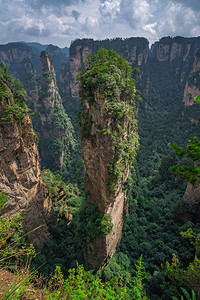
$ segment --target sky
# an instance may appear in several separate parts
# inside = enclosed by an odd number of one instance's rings
[[[144,37],[148,39],[151,44],[156,41],[165,36],[178,36],[191,37],[200,35],[200,0],[174,0],[170,1],[164,0],[0,0],[0,44],[5,44],[9,42],[23,41],[28,42],[38,42],[42,44],[52,44],[61,47],[69,47],[71,42],[78,38],[87,38],[100,39],[120,37],[124,38],[133,37]]]

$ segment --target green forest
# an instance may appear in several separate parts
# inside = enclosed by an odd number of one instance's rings
[[[126,49],[125,42],[119,39],[100,41],[94,45],[94,40],[75,40],[70,49],[70,55],[74,55],[76,45],[94,47],[94,54],[89,55],[77,78],[82,87],[79,95],[82,100],[75,101],[69,94],[64,96],[57,83],[54,70],[40,74],[35,71],[27,76],[24,68],[24,85],[26,92],[20,82],[12,78],[3,64],[0,65],[0,96],[2,100],[12,97],[13,101],[7,105],[0,120],[2,127],[13,122],[21,123],[27,114],[31,116],[36,135],[41,162],[43,179],[49,190],[57,222],[49,227],[51,238],[45,242],[42,250],[35,248],[29,243],[26,232],[21,227],[23,216],[19,215],[11,220],[0,218],[0,265],[12,274],[18,274],[19,280],[14,282],[9,288],[1,287],[0,294],[2,299],[161,299],[198,299],[200,287],[199,250],[199,236],[200,228],[198,207],[185,204],[183,197],[189,184],[198,189],[200,170],[198,162],[200,157],[199,125],[200,107],[198,96],[194,105],[185,107],[182,101],[186,81],[200,88],[199,73],[191,75],[192,62],[183,62],[179,56],[172,63],[165,61],[157,61],[153,54],[146,65],[129,64],[114,52],[118,47],[120,54]],[[124,134],[122,126],[110,132],[108,128],[96,128],[104,135],[110,135],[116,149],[116,161],[109,170],[108,184],[111,191],[115,190],[116,182],[122,178],[127,161],[132,162],[131,170],[122,190],[126,191],[127,204],[124,212],[122,237],[113,256],[107,260],[104,266],[97,269],[91,267],[85,263],[84,256],[88,241],[92,241],[99,234],[108,235],[112,230],[110,215],[100,213],[97,205],[86,202],[87,195],[84,186],[84,165],[82,160],[80,135],[86,138],[94,139],[92,128],[93,120],[84,115],[82,101],[86,100],[96,106],[93,91],[98,87],[103,92],[101,96],[110,99],[105,111],[121,125],[129,115],[136,129],[128,128],[130,137],[126,145],[120,135]],[[49,85],[52,80],[56,83],[57,94],[53,100],[54,107],[50,109],[45,106],[43,101],[49,97],[51,92]],[[138,44],[137,53],[144,50],[146,41],[138,38],[129,40],[129,47]],[[41,115],[52,115],[51,123],[41,123]],[[3,191],[0,195],[0,210],[8,200]],[[37,90],[38,95],[37,108],[34,112],[34,96]],[[123,96],[127,99],[125,104],[115,100]],[[62,164],[56,164],[63,151],[64,157]],[[41,155],[44,151],[49,151],[49,157]],[[131,150],[133,139],[137,149]],[[146,94],[147,80],[151,83]],[[186,74],[184,80],[180,80],[182,73]],[[167,38],[162,43],[172,43]],[[191,118],[197,119],[197,122],[191,122]],[[182,46],[186,48],[185,39]],[[21,268],[24,272],[19,276]],[[48,137],[47,130],[51,133]]]

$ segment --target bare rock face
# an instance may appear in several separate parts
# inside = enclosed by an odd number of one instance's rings
[[[78,85],[75,85],[77,72],[83,68],[83,63],[85,60],[87,55],[92,53],[96,53],[99,48],[102,47],[106,49],[112,49],[116,51],[121,56],[125,58],[128,62],[137,66],[141,66],[147,62],[148,54],[148,41],[144,38],[131,38],[127,39],[117,39],[109,40],[95,41],[91,39],[87,39],[79,40],[74,41],[70,47],[70,62],[63,65],[60,76],[60,87],[63,95],[66,93],[75,99],[79,97],[78,92],[79,90]]]
[[[7,68],[9,68],[15,64],[18,64],[23,63],[24,59],[27,58],[31,59],[32,57],[32,53],[31,48],[23,44],[17,43],[11,43],[7,45],[1,45],[0,50],[0,61],[5,64]]]
[[[158,61],[167,61],[169,59],[170,51],[170,46],[169,44],[165,44],[159,43],[158,47],[157,48],[157,57]]]
[[[51,43],[50,46],[49,44],[46,50],[48,52],[49,56],[61,56],[62,54],[62,53],[59,47],[55,46],[54,47]]]
[[[183,218],[185,222],[190,221],[195,222],[193,223],[199,222],[200,218],[200,185],[198,184],[193,185],[189,183],[188,184],[186,190],[183,197],[183,204],[182,208],[183,214]],[[186,206],[187,208],[187,212],[184,211],[184,207]]]
[[[160,39],[159,41],[152,45],[150,53],[151,57],[152,55],[156,61],[174,63],[175,60],[183,62],[187,68],[191,68],[190,64],[193,59],[196,49],[200,46],[200,42],[199,38],[185,38],[177,36],[173,38],[169,37],[165,37]],[[189,65],[186,64],[189,63]]]
[[[24,60],[27,59],[32,59],[33,57],[33,53],[31,48],[26,45],[22,43],[11,43],[4,45],[0,45],[0,62],[2,62],[11,72],[12,76],[21,80],[23,79],[24,64]]]
[[[73,51],[70,56],[70,61],[63,65],[62,68],[60,76],[60,82],[61,86],[62,94],[69,94],[73,97],[75,98],[79,98],[79,89],[78,85],[75,85],[76,80],[76,76],[78,72],[81,69],[83,62],[88,54],[92,53],[92,49],[91,48],[90,50],[88,46],[76,45],[78,46],[73,47]]]
[[[123,188],[129,173],[132,159],[135,153],[137,145],[137,135],[135,113],[135,104],[136,97],[134,88],[128,91],[129,72],[125,76],[124,70],[120,70],[120,66],[115,61],[108,66],[108,73],[102,74],[95,73],[90,78],[90,67],[87,67],[80,80],[80,95],[83,102],[83,107],[81,119],[81,144],[83,159],[85,167],[85,185],[87,201],[92,204],[96,204],[98,208],[99,212],[110,216],[111,223],[113,224],[111,232],[107,234],[100,234],[94,237],[92,241],[87,243],[87,249],[85,252],[85,259],[87,263],[93,267],[98,267],[104,264],[107,258],[112,257],[116,249],[117,244],[121,237],[123,222],[123,215],[126,205],[126,194]],[[122,58],[113,51],[109,52],[101,48],[96,54],[97,67],[99,58],[103,69],[110,57],[116,57],[119,63]],[[98,86],[97,82],[101,82],[102,79],[102,85]],[[107,58],[104,60],[104,53]],[[122,79],[118,81],[120,75]]]
[[[197,50],[195,56],[194,63],[187,82],[184,91],[184,95],[183,100],[185,108],[186,107],[191,106],[196,103],[195,102],[194,99],[195,97],[200,95],[200,78],[199,74],[200,68],[200,50]]]
[[[62,104],[62,100],[58,91],[55,72],[54,68],[47,52],[43,51],[41,54],[40,58],[42,73],[35,81],[31,80],[29,84],[30,88],[29,91],[31,98],[31,102],[29,106],[32,108],[35,114],[33,118],[34,127],[38,134],[40,139],[39,148],[40,157],[42,158],[43,166],[56,170],[61,170],[64,162],[64,157],[68,150],[73,138],[72,137],[73,128],[70,120],[65,112]],[[30,62],[28,62],[24,65],[27,71],[31,70]],[[35,74],[32,70],[32,74],[35,75]]]
[[[167,61],[169,60],[170,62],[179,57],[182,57],[185,49],[184,50],[184,45],[180,42],[174,42],[167,44],[163,44],[161,41],[157,49],[157,57],[159,61]],[[190,46],[190,44],[188,44],[186,53],[184,53],[184,60],[186,60],[189,52]]]
[[[167,61],[171,62],[178,58],[179,58],[184,61],[187,61],[189,58],[189,56],[191,48],[191,41],[185,39],[180,37],[171,38],[169,37],[165,37],[160,40],[154,47],[155,54],[156,60],[162,62]]]
[[[48,224],[55,222],[55,218],[49,193],[47,188],[43,181],[40,168],[38,153],[31,121],[27,114],[23,119],[15,120],[11,120],[5,123],[1,119],[0,128],[0,191],[5,193],[8,199],[3,208],[2,209],[2,215],[6,217],[11,217],[19,213],[23,213],[23,227],[27,230],[30,241],[35,245],[42,247],[43,242],[49,238]],[[0,116],[5,115],[5,107],[8,103],[10,106],[14,101],[11,91],[10,94],[10,98],[6,99],[0,96]]]

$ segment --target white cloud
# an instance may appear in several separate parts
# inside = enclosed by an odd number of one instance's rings
[[[97,28],[99,24],[98,19],[94,17],[88,16],[90,17],[86,17],[84,24],[85,28],[89,31],[92,30],[97,29]]]
[[[12,41],[37,41],[41,43],[52,43],[61,46],[69,45],[71,40],[85,37],[99,39],[109,38],[118,36],[122,37],[141,36],[145,37],[152,42],[166,35],[175,36],[175,35],[190,36],[199,35],[200,29],[200,0],[173,0],[169,1],[163,0],[54,0],[34,0],[30,1],[16,0],[0,0],[0,10],[2,13],[0,19],[0,42],[4,43]]]
[[[148,22],[151,16],[150,11],[150,7],[147,1],[145,0],[121,0],[120,9],[120,14],[121,18],[123,21],[128,23],[131,27],[136,28],[140,26],[142,24],[146,24],[146,22]]]
[[[155,22],[153,23],[147,24],[142,27],[144,31],[146,31],[152,34],[152,35],[156,35],[157,31],[156,33],[157,22]]]
[[[120,1],[118,0],[107,0],[100,3],[100,7],[99,8],[100,12],[103,17],[108,17],[113,19],[116,18],[116,17],[120,10]]]
[[[166,5],[164,18],[160,19],[159,34],[162,35],[169,35],[174,36],[178,35],[187,36],[194,36],[194,28],[197,33],[197,28],[199,28],[199,21],[200,13],[195,11],[188,7],[183,5],[184,4],[174,2],[170,2],[170,3]]]

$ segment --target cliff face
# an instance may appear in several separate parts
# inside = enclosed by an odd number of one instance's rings
[[[51,201],[48,190],[43,181],[40,169],[38,153],[31,121],[27,113],[22,119],[15,115],[10,119],[5,120],[7,105],[11,105],[15,103],[13,93],[9,87],[4,83],[0,79],[0,83],[5,89],[8,96],[5,97],[1,91],[0,98],[0,114],[1,118],[0,123],[0,191],[5,192],[5,194],[9,199],[2,209],[2,215],[8,217],[16,214],[20,212],[23,214],[23,227],[27,230],[30,241],[35,245],[42,247],[43,242],[48,239],[49,235],[48,228],[48,224],[55,222],[54,214]],[[34,229],[39,227],[40,228],[34,231]]]
[[[67,93],[74,98],[79,98],[78,93],[79,89],[77,85],[75,85],[77,72],[83,67],[83,63],[87,55],[92,53],[96,53],[98,49],[102,47],[106,49],[112,49],[116,51],[121,56],[125,58],[128,62],[137,66],[141,66],[147,62],[148,54],[148,41],[144,38],[136,38],[124,39],[120,39],[109,40],[95,41],[91,39],[76,40],[70,47],[70,61],[64,65],[61,71],[60,78],[60,85],[62,94]]]
[[[24,61],[29,60],[33,65],[35,70],[39,73],[41,73],[40,60],[40,54],[42,50],[46,50],[48,53],[50,58],[53,62],[56,73],[57,79],[61,70],[62,64],[66,62],[68,58],[68,56],[65,49],[60,49],[59,47],[51,45],[41,45],[37,43],[21,43],[17,42],[15,43],[9,43],[5,45],[0,45],[0,60],[9,70],[14,77],[19,79],[24,84],[26,81],[26,77],[27,73],[24,67]]]
[[[200,70],[200,50],[197,50],[195,54],[195,56],[193,66],[188,78],[184,91],[184,95],[183,100],[185,108],[186,107],[191,106],[195,103],[194,98],[195,97],[200,95],[200,78],[199,74]]]
[[[171,63],[172,62],[176,59],[179,58],[184,62],[193,59],[196,50],[200,43],[199,38],[190,38],[176,37],[172,38],[170,37],[164,37],[159,40],[159,41],[152,45],[150,55],[157,61],[167,61]]]
[[[50,44],[46,49],[46,52],[47,50],[49,56],[53,63],[57,78],[59,78],[59,74],[61,70],[62,66],[62,64],[66,62],[67,58],[65,54],[62,53],[59,47],[55,46],[54,46]]]
[[[61,171],[64,161],[64,157],[73,141],[72,135],[73,129],[70,120],[66,114],[63,107],[61,98],[58,91],[55,72],[52,64],[47,53],[42,51],[40,61],[41,63],[42,75],[37,77],[32,86],[33,89],[30,92],[32,105],[35,115],[33,118],[34,126],[40,137],[39,150],[43,166],[56,170],[60,169]],[[27,70],[31,69],[30,63],[26,63]],[[34,71],[30,72],[34,75]]]
[[[135,105],[136,95],[133,95],[134,88],[129,90],[129,79],[126,78],[125,72],[113,59],[113,64],[106,66],[107,62],[112,56],[112,52],[97,51],[96,60],[100,59],[102,68],[108,69],[108,73],[95,74],[90,78],[90,68],[85,70],[85,74],[80,81],[81,95],[83,102],[83,107],[81,119],[81,146],[86,175],[85,176],[85,186],[88,203],[94,203],[98,206],[99,212],[109,215],[113,224],[112,231],[106,235],[101,234],[97,236],[87,245],[87,249],[85,255],[86,262],[94,267],[98,267],[104,263],[107,258],[112,256],[116,250],[117,244],[121,237],[123,222],[123,214],[126,203],[126,199],[125,192],[122,188],[127,178],[137,145],[137,136],[135,114]],[[102,74],[102,83],[101,87],[94,83],[101,81]],[[104,52],[107,56],[104,62]],[[116,53],[116,59],[120,60]],[[118,80],[121,73],[121,81]],[[129,72],[127,63],[127,74]]]
[[[193,185],[189,183],[187,186],[186,190],[183,197],[182,211],[182,215],[185,222],[191,221],[195,223],[198,223],[200,219],[200,186],[199,184]],[[186,211],[184,210],[185,206],[187,210]]]
[[[178,102],[180,106],[183,98],[185,99],[184,90],[186,85],[186,92],[188,89],[186,83],[194,62],[194,56],[196,51],[200,46],[200,38],[188,38],[176,37],[174,38],[166,37],[152,45],[151,49],[149,49],[147,40],[143,38],[120,39],[96,41],[90,39],[76,40],[70,47],[70,62],[63,64],[59,79],[59,85],[64,107],[70,116],[78,111],[79,100],[78,91],[78,85],[75,84],[76,80],[76,75],[78,71],[83,68],[83,62],[87,55],[91,53],[96,53],[99,48],[112,49],[132,64],[132,67],[139,67],[140,70],[138,83],[138,87],[144,97],[148,98],[145,104],[148,108],[152,105],[160,105],[161,107]],[[191,94],[191,91],[185,93]]]
[[[21,43],[10,43],[6,45],[0,45],[0,62],[2,62],[11,72],[13,76],[20,79],[21,81],[22,77],[24,68],[24,62],[25,58],[32,59],[33,55],[31,48]]]
[[[67,94],[68,94],[72,97],[77,98],[79,98],[78,92],[79,88],[76,84],[75,86],[77,72],[81,69],[83,62],[86,58],[87,55],[92,53],[92,49],[91,49],[87,46],[76,45],[73,49],[72,55],[70,55],[70,61],[64,64],[63,64],[60,75],[59,79],[60,81],[60,86],[62,95]]]

